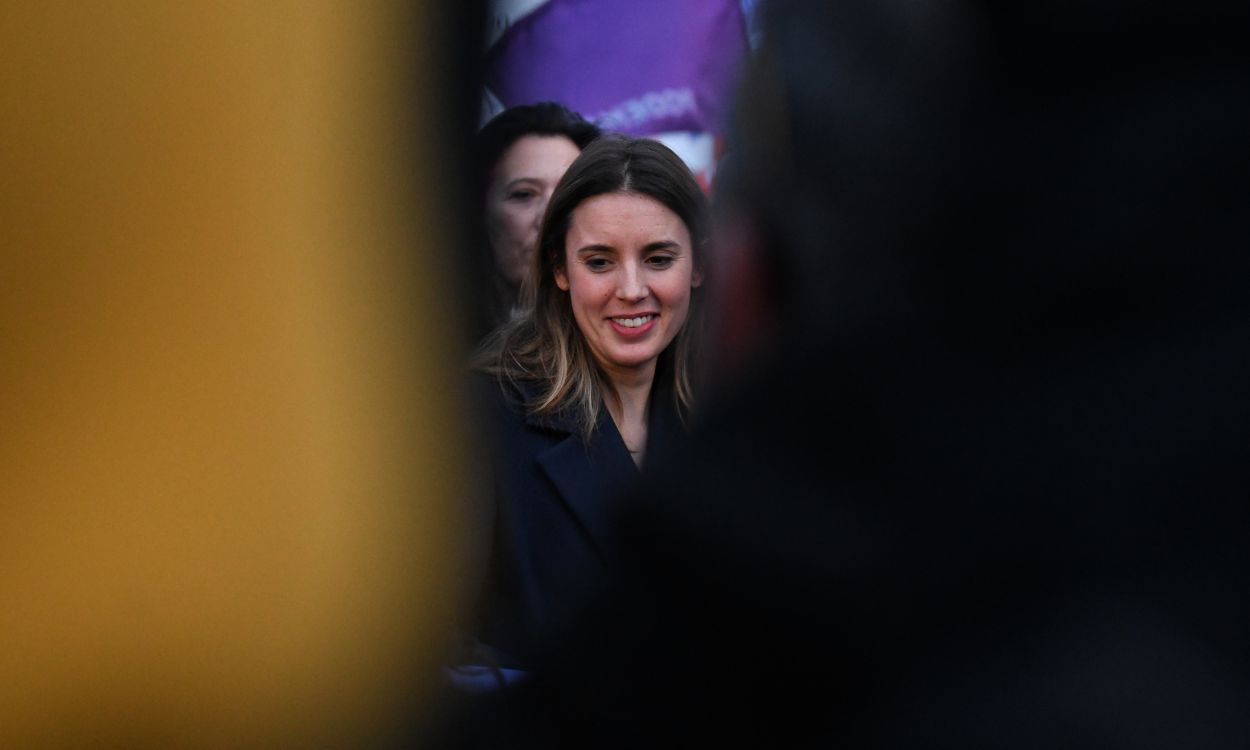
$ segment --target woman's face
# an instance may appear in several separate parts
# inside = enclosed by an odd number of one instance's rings
[[[498,270],[511,285],[519,287],[529,275],[542,217],[551,194],[563,174],[581,152],[568,137],[528,135],[520,138],[507,149],[498,161],[492,173],[486,196],[486,221],[488,236]]]
[[[657,357],[672,342],[687,320],[692,291],[703,280],[695,267],[689,231],[676,213],[654,199],[636,193],[611,193],[588,198],[573,210],[565,244],[565,268],[554,271],[558,288],[568,292],[576,323],[601,367],[615,380],[653,371]]]

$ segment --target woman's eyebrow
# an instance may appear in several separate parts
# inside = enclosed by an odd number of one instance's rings
[[[643,254],[661,250],[680,249],[681,247],[680,243],[672,240],[658,240],[646,244],[642,249]],[[576,254],[595,252],[604,252],[615,253],[617,249],[609,245],[601,244],[596,243],[584,246],[575,250]]]
[[[680,250],[680,245],[678,242],[671,240],[659,240],[647,244],[643,248],[643,253],[676,248]]]
[[[523,183],[539,183],[540,179],[533,177],[528,177],[524,176],[522,177],[516,178],[506,183],[504,187],[509,190],[514,188]]]
[[[581,247],[575,251],[578,254],[594,252],[605,252],[612,253],[617,252],[615,248],[611,246],[602,244],[592,244]]]

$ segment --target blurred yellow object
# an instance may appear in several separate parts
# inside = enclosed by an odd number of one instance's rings
[[[246,3],[192,2],[30,3],[9,7],[0,34],[0,445],[0,747],[185,747],[358,746],[384,734],[421,699],[420,680],[453,603],[449,499],[461,492],[461,435],[453,383],[456,327],[439,258],[450,241],[438,175],[432,126],[417,116],[433,96],[430,13],[423,4],[337,1]]]

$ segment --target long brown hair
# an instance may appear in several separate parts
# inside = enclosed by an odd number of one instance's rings
[[[546,209],[535,258],[533,281],[524,304],[524,314],[489,336],[475,360],[478,368],[502,380],[535,384],[538,396],[524,406],[534,416],[568,415],[584,439],[594,431],[604,397],[617,398],[616,390],[597,363],[574,318],[569,298],[555,283],[555,270],[565,268],[566,238],[574,209],[588,198],[609,193],[630,193],[646,196],[669,208],[683,221],[690,235],[695,266],[706,277],[709,232],[707,199],[686,165],[669,148],[654,140],[614,136],[600,139],[586,147],[558,184]],[[679,415],[686,420],[693,407],[703,320],[702,290],[696,287],[692,292],[688,319],[672,343],[661,353],[656,372],[657,383],[671,391]]]

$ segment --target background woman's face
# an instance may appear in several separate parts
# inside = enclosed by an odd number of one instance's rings
[[[610,377],[653,368],[658,356],[675,338],[688,318],[692,288],[699,286],[702,277],[695,268],[690,233],[680,217],[660,202],[637,193],[609,193],[586,199],[573,210],[566,240],[565,268],[555,271],[557,287],[568,292],[576,323],[597,360]]]
[[[511,285],[519,287],[531,272],[531,265],[541,222],[547,203],[558,181],[581,152],[568,137],[528,135],[520,138],[505,151],[493,170],[486,198],[486,221],[488,236],[498,270]]]

